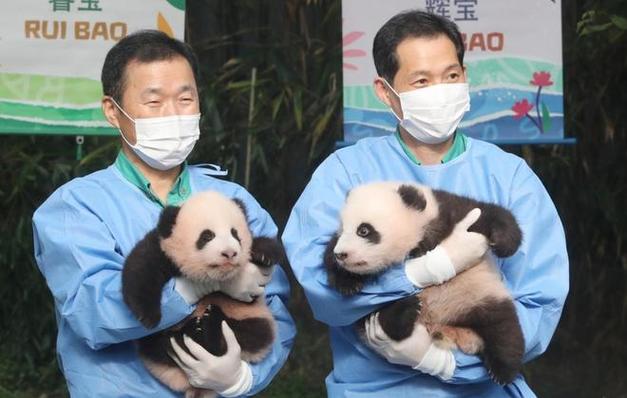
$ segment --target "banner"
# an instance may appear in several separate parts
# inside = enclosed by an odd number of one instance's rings
[[[561,0],[398,0],[343,0],[342,7],[343,20],[344,124],[345,142],[350,143],[364,137],[388,134],[396,130],[397,120],[386,105],[379,101],[371,85],[377,75],[372,58],[372,43],[377,30],[390,18],[399,12],[417,8],[447,17],[455,22],[463,34],[466,51],[464,60],[471,90],[471,108],[460,124],[460,131],[470,136],[498,143],[563,142],[564,124],[561,22]]]
[[[139,29],[158,29],[173,37],[183,39],[184,27],[185,0],[21,0],[10,7],[4,7],[0,16],[0,133],[95,135],[117,135],[118,131],[110,127],[101,111],[102,90],[100,80],[100,75],[106,53],[120,39]]]

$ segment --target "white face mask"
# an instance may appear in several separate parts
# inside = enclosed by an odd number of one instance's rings
[[[465,113],[470,109],[470,103],[469,88],[467,83],[443,83],[409,91],[398,94],[387,81],[383,80],[394,93],[399,97],[403,114],[403,120],[393,112],[399,121],[401,126],[418,141],[430,144],[442,143],[452,136]]]
[[[124,115],[135,124],[136,144],[132,146],[120,129],[121,136],[126,142],[143,161],[151,167],[160,170],[168,170],[183,163],[192,150],[200,134],[199,126],[200,114],[190,115],[177,115],[162,117],[132,119],[112,98],[113,102]]]

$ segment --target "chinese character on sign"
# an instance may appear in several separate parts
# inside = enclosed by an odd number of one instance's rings
[[[70,4],[75,2],[73,1],[75,0],[48,0],[50,1],[48,2],[53,4],[53,12],[60,11],[65,11],[69,12],[70,10]]]
[[[426,8],[427,12],[433,13],[445,17],[450,18],[450,0],[426,0]]]
[[[455,0],[455,4],[457,7],[457,14],[454,19],[457,21],[474,21],[478,20],[475,14],[475,7],[477,4],[478,0]]]
[[[86,7],[79,7],[78,10],[81,11],[102,11],[102,9],[98,7],[99,0],[81,0],[82,4],[88,6]]]

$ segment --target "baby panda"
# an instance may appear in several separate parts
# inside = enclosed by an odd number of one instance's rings
[[[218,192],[208,191],[196,194],[183,203],[181,207],[167,206],[160,215],[157,227],[149,232],[133,249],[127,257],[122,274],[122,291],[125,302],[141,323],[148,328],[156,327],[161,318],[161,296],[164,285],[173,277],[182,276],[192,281],[213,284],[219,289],[219,283],[237,278],[241,269],[252,266],[261,267],[264,273],[270,272],[273,265],[285,261],[283,247],[277,239],[263,237],[253,238],[249,229],[244,205],[240,200],[228,198]],[[208,396],[213,392],[193,388],[184,373],[167,354],[170,349],[169,338],[174,337],[182,348],[182,335],[186,334],[214,355],[221,356],[226,352],[226,343],[220,326],[224,319],[233,331],[241,347],[241,358],[249,362],[259,362],[269,351],[275,338],[276,330],[275,321],[262,296],[249,303],[240,302],[221,293],[211,293],[199,301],[193,314],[175,326],[137,340],[139,355],[150,372],[159,380],[174,390],[185,391],[187,397]]]
[[[348,194],[345,205],[341,212],[341,227],[327,245],[324,255],[330,285],[344,295],[352,295],[360,291],[366,282],[395,264],[424,255],[450,235],[454,227],[474,208],[481,208],[481,217],[468,229],[486,236],[493,253],[499,257],[510,257],[520,247],[522,233],[513,215],[504,208],[420,185],[391,182],[377,182],[356,187]],[[419,294],[395,302],[380,310],[379,320],[383,329],[390,338],[400,341],[410,336],[416,323],[425,324],[436,345],[445,348],[457,348],[469,354],[480,354],[494,381],[500,384],[509,384],[521,370],[524,348],[524,339],[511,296],[504,285],[492,257],[487,253],[479,263],[467,269],[445,283],[424,288]],[[357,323],[358,332],[363,336],[365,317]]]

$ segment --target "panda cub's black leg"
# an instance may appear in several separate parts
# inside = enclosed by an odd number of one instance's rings
[[[187,335],[213,355],[220,356],[226,354],[226,343],[223,337],[221,323],[226,317],[220,308],[214,305],[208,305],[204,312],[201,316],[190,318],[175,336],[178,344],[187,351],[186,347],[182,342],[182,338],[183,334]]]
[[[241,348],[242,351],[250,354],[255,354],[261,352],[272,344],[274,339],[274,334],[272,326],[269,320],[261,317],[257,317],[253,318],[247,318],[242,320],[232,319],[227,320],[229,326],[233,331]]]
[[[494,381],[502,385],[511,383],[522,369],[522,360],[524,353],[524,339],[514,304],[511,300],[495,299],[489,299],[469,311],[455,321],[457,325],[470,328],[476,332],[484,342],[484,349],[481,354],[485,365]]]
[[[392,339],[396,341],[400,341],[409,337],[413,331],[420,312],[421,304],[420,300],[417,296],[413,295],[397,301],[383,308],[379,312],[379,322],[384,332]]]

